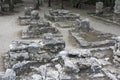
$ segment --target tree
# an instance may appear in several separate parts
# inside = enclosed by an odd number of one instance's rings
[[[9,7],[9,11],[14,11],[14,0],[8,0]]]
[[[51,7],[51,0],[48,0],[48,7]]]
[[[61,0],[61,9],[64,9],[64,2],[65,1]]]
[[[35,9],[39,9],[40,3],[40,1],[39,0],[35,0]]]

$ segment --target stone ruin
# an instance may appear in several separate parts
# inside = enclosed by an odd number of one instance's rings
[[[56,36],[61,37],[62,37],[62,36],[58,29],[54,27],[50,24],[51,23],[45,20],[41,19],[42,20],[39,20],[35,21],[37,20],[32,20],[30,23],[30,24],[27,28],[22,31],[22,37],[23,39],[30,38],[40,38],[43,34],[47,33],[51,33]]]
[[[115,3],[114,9],[114,13],[115,13],[113,17],[115,19],[112,19],[120,24],[120,0],[116,0]]]
[[[91,16],[97,19],[111,23],[113,23],[119,25],[120,25],[120,0],[115,0],[114,10],[111,9],[111,6],[107,7],[104,7],[103,2],[96,2],[96,12],[94,15],[94,13],[90,11]]]
[[[120,0],[115,0],[114,13],[119,14],[120,14]]]
[[[113,53],[114,51],[114,57],[113,55],[114,62],[113,60],[114,63],[119,65],[120,63],[120,37],[115,37],[114,39],[116,40],[116,43],[114,49]]]
[[[45,35],[44,33],[44,38],[42,40],[41,44],[42,44],[44,49],[49,50],[52,52],[55,52],[63,50],[65,47],[65,41],[61,38],[63,37],[59,37],[54,35],[50,33],[46,33]]]
[[[75,41],[76,42],[81,46],[79,47],[90,48],[101,47],[108,46],[112,46],[116,43],[115,42],[112,38],[112,37],[116,36],[108,33],[103,33],[99,31],[97,31],[90,27],[90,23],[88,19],[80,20],[77,19],[74,25],[74,29],[72,30],[70,30],[70,34],[71,36]]]
[[[4,73],[0,73],[0,79],[11,80],[50,80],[48,79],[55,80],[100,80],[119,80],[120,78],[120,66],[118,63],[114,62],[120,58],[115,59],[116,55],[118,57],[120,56],[117,54],[119,51],[120,46],[118,41],[117,40],[114,47],[109,46],[100,48],[83,49],[77,50],[63,50],[65,47],[65,42],[61,39],[57,37],[55,37],[51,34],[50,33],[48,34],[44,34],[43,38],[42,40],[30,41],[24,40],[26,41],[13,41],[11,45],[10,44],[10,49],[4,57],[4,60],[6,72]],[[87,33],[91,31],[92,30],[89,25],[89,21],[90,20],[82,20],[83,24],[80,25],[85,25],[84,22],[88,22],[87,23],[86,27],[77,28],[81,30],[79,32]],[[113,37],[114,41],[115,40],[119,39],[119,37]],[[85,30],[85,28],[89,29],[87,30]]]
[[[99,15],[103,14],[103,2],[96,2],[96,14]]]
[[[49,62],[56,53],[64,49],[65,47],[65,43],[62,39],[58,38],[54,38],[53,35],[48,35],[47,33],[44,37],[44,39],[37,41],[38,40],[34,41],[13,41],[11,45],[10,44],[10,49],[7,53],[4,58],[5,66],[6,69],[9,68],[15,67],[15,63],[17,68],[17,64],[19,66],[22,66],[23,63],[24,65],[33,63],[38,64]]]
[[[73,21],[80,18],[80,15],[75,13],[73,13],[67,10],[58,9],[56,10],[50,9],[48,14],[45,14],[45,18],[46,18],[51,21],[57,22],[61,21],[59,22],[63,21],[61,22],[66,21]]]
[[[73,50],[57,52],[57,54],[56,54],[49,52],[48,52],[37,47],[39,45],[34,42],[15,42],[10,45],[10,49],[6,56],[5,56],[4,60],[7,66],[6,68],[7,68],[6,72],[2,74],[2,72],[0,78],[7,80],[47,80],[51,79],[52,80],[81,80],[79,79],[86,80],[119,80],[120,78],[119,68],[115,67],[109,59],[111,59],[110,55],[108,58],[108,54],[102,53],[96,56],[96,53],[100,50],[100,51],[104,51],[104,49],[97,49],[90,50],[86,49],[82,50]],[[110,49],[112,48],[108,48],[108,50]],[[116,72],[114,71],[118,71],[119,72]],[[99,57],[102,56],[104,57]],[[33,47],[35,48],[32,48]]]
[[[70,35],[79,43],[81,47],[90,48],[88,49],[72,50],[66,51],[68,50],[64,50],[65,46],[65,42],[64,41],[60,35],[54,35],[54,30],[52,30],[51,25],[50,23],[45,21],[40,20],[35,16],[39,14],[32,13],[36,15],[31,16],[31,20],[30,25],[27,29],[27,30],[26,34],[30,37],[38,37],[42,34],[41,38],[40,40],[32,41],[24,40],[26,41],[13,41],[11,45],[10,44],[10,49],[4,57],[4,61],[6,72],[0,73],[0,80],[120,80],[120,65],[118,64],[120,61],[119,59],[120,45],[119,41],[115,41],[120,38],[114,35],[106,33],[102,33],[91,28],[90,25],[89,19],[83,19],[85,20],[80,19],[76,19],[75,23],[73,25],[74,30],[70,30]],[[49,32],[49,30],[53,32],[53,33]]]
[[[81,19],[76,19],[75,23],[73,25],[76,31],[89,32],[90,30],[90,26],[89,19],[79,20]]]
[[[63,28],[73,28],[73,23],[76,21],[67,21],[63,22],[57,22],[54,24],[58,27]]]
[[[39,11],[37,10],[35,10],[31,7],[25,7],[24,16],[19,16],[18,21],[19,24],[22,25],[27,25],[34,20],[37,20],[35,21],[40,20],[43,19],[39,17]]]
[[[76,19],[80,19],[80,14],[74,13],[71,12],[67,10],[59,9],[56,10],[50,9],[48,14],[45,14],[45,18],[46,18],[51,21],[55,22],[57,23],[55,23],[57,27],[66,28],[70,28],[74,26],[72,25]]]

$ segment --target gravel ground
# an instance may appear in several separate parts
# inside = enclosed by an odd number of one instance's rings
[[[0,71],[1,71],[5,70],[3,69],[3,65],[1,56],[6,54],[4,53],[9,50],[9,44],[14,40],[21,40],[18,34],[19,34],[20,31],[26,27],[24,26],[20,26],[17,24],[17,20],[18,16],[23,15],[23,10],[20,11],[22,12],[17,13],[14,15],[4,16],[0,16]],[[95,29],[100,31],[114,34],[119,35],[120,35],[120,26],[119,26],[112,24],[106,23],[102,21],[98,20],[95,19],[86,14],[86,10],[73,9],[69,9],[74,12],[80,13],[82,18],[89,18],[91,23],[91,27],[95,28]],[[65,29],[57,28],[60,30],[64,37],[63,37],[66,43],[66,49],[68,50],[72,49],[76,49],[78,47],[73,46],[68,38],[69,37],[68,30],[70,29]],[[44,7],[45,8],[41,8],[40,15],[43,16],[44,12],[47,12],[48,8]],[[28,4],[27,6],[29,6]]]

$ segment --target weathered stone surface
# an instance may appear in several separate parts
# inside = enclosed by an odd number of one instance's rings
[[[81,21],[81,25],[80,29],[84,32],[89,32],[90,30],[90,24],[89,19],[85,19]]]
[[[4,75],[2,80],[16,80],[16,75],[15,71],[11,69],[7,69],[5,73],[5,75]]]
[[[31,11],[34,9],[31,7],[25,7],[24,15],[27,16],[31,16]]]
[[[114,46],[114,50],[113,59],[114,57],[113,62],[119,65],[120,63],[120,47],[119,36],[116,41],[115,48]]]
[[[27,29],[22,31],[22,38],[39,38],[43,36],[41,35],[48,33],[52,33],[54,35],[62,36],[59,31],[59,30],[52,26],[51,25],[48,21],[43,20],[39,20],[35,21],[37,20],[33,20],[29,23],[31,24],[27,27]]]
[[[73,28],[73,25],[74,21],[66,21],[64,22],[56,22],[56,24],[54,24],[58,27],[63,28]]]
[[[31,20],[38,20],[39,18],[39,11],[35,10],[34,9],[31,13]]]
[[[45,16],[48,20],[57,22],[60,21],[66,21],[66,20],[70,21],[74,21],[75,19],[79,19],[80,17],[80,15],[75,13],[72,13],[67,10],[62,10],[58,9],[56,10],[49,10],[49,13],[47,14],[45,14]]]
[[[84,19],[86,20],[77,20],[75,24],[74,23],[74,28],[76,29],[70,30],[70,34],[72,38],[73,37],[78,44],[80,44],[81,47],[88,47],[86,48],[92,47],[96,47],[109,46],[113,46],[115,44],[115,40],[114,40],[111,38],[115,36],[115,35],[107,33],[103,33],[99,31],[95,30],[92,28],[90,28],[90,23],[88,19]]]
[[[115,0],[114,13],[119,14],[120,12],[120,0]]]
[[[83,50],[78,50],[62,51],[58,54],[54,56],[53,57],[53,52],[51,57],[50,55],[49,57],[49,53],[44,52],[40,51],[38,53],[34,53],[34,55],[31,54],[33,53],[28,53],[30,54],[32,59],[21,61],[23,62],[17,62],[13,64],[12,68],[15,72],[17,76],[17,78],[22,79],[37,80],[41,79],[45,80],[49,79],[56,80],[61,80],[65,79],[70,80],[76,80],[83,79],[83,78],[85,75],[87,79],[91,79],[96,80],[94,79],[103,80],[109,80],[109,75],[106,76],[106,74],[103,68],[107,69],[105,66],[110,66],[111,64],[110,62],[102,58],[98,59],[94,57],[93,50],[90,50],[87,49]],[[119,76],[115,76],[116,78],[117,80]],[[43,57],[44,59],[44,60],[42,59]],[[41,62],[41,63],[38,62],[42,61]],[[111,71],[112,72],[113,68]],[[117,72],[116,74],[118,74]]]
[[[51,36],[46,34],[46,36],[44,36],[43,40],[39,41],[13,41],[11,45],[10,46],[10,50],[9,50],[4,58],[5,58],[4,63],[5,61],[5,68],[10,68],[15,64],[21,62],[26,61],[35,62],[33,61],[40,63],[45,63],[50,61],[54,56],[54,54],[52,53],[55,53],[56,53],[64,49],[65,47],[65,43],[62,38],[57,38],[53,37],[52,33]],[[52,56],[51,54],[52,54],[53,54]]]
[[[46,34],[44,34],[44,38],[42,42],[40,43],[43,44],[43,48],[47,50],[49,50],[53,52],[56,52],[58,49],[58,51],[64,49],[65,47],[65,42],[62,38],[58,37],[54,37],[54,35],[50,33]]]
[[[39,11],[37,10],[35,10],[31,7],[27,7],[29,8],[25,8],[24,16],[19,16],[18,19],[18,23],[21,25],[26,25],[30,24],[31,21],[36,20],[36,21],[40,19],[39,15]]]
[[[76,20],[73,24],[74,29],[75,27],[75,31],[79,32],[80,31],[85,32],[89,32],[91,30],[90,26],[90,22],[88,18],[82,20],[78,19],[76,19]]]
[[[104,5],[103,7],[103,2],[96,2],[96,14],[98,14],[99,15],[103,13],[103,9]]]

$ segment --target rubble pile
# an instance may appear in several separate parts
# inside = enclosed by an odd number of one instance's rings
[[[71,13],[70,11],[66,10],[57,9],[57,10],[50,9],[48,14],[45,14],[45,18],[46,18],[51,21],[57,22],[62,21],[73,21],[80,18],[80,15],[75,13]]]
[[[10,68],[14,65],[21,62],[25,61],[29,61],[27,62],[32,61],[34,62],[35,61],[38,62],[36,61],[41,62],[42,62],[43,58],[44,58],[46,57],[45,55],[47,54],[47,57],[49,56],[47,52],[43,50],[42,51],[42,47],[38,42],[30,41],[16,41],[12,42],[12,44],[10,45],[10,49],[7,53],[5,57],[5,68]],[[46,58],[46,59],[50,59],[48,58]]]
[[[33,22],[31,21],[36,20],[37,21],[42,19],[41,17],[40,19],[39,12],[38,10],[35,10],[31,7],[26,7],[24,12],[24,16],[19,16],[18,19],[18,23],[21,25],[27,25],[31,23],[29,22]]]
[[[32,53],[29,53],[32,57],[29,58],[31,59],[25,60],[25,57],[21,59],[24,61],[19,61],[19,60],[14,58],[13,60],[6,60],[10,62],[15,61],[17,62],[12,65],[10,71],[11,69],[12,77],[14,74],[14,77],[12,78],[16,78],[18,80],[25,80],[23,79],[31,80],[35,80],[39,79],[46,80],[50,79],[55,80],[76,80],[83,79],[102,80],[114,80],[115,77],[115,80],[119,80],[119,73],[110,73],[112,72],[109,68],[109,67],[114,68],[116,67],[111,67],[112,65],[112,63],[104,58],[95,58],[95,57],[91,50],[86,49],[84,50],[78,50],[62,51],[55,55],[54,56],[53,52],[51,56],[50,53],[45,52],[37,53],[34,51],[33,56]],[[11,46],[10,52],[11,51],[12,51],[16,50],[16,49]],[[40,56],[43,54],[48,54],[45,56]],[[12,59],[12,56],[9,56],[9,59]],[[42,61],[41,57],[45,59]],[[16,46],[17,50],[20,50],[21,49],[18,49]],[[15,53],[18,54],[19,56],[19,53]],[[112,70],[116,70],[114,69],[112,69]],[[9,76],[11,76],[10,73]],[[16,79],[12,79],[14,80]],[[47,58],[44,58],[45,57]],[[40,60],[37,60],[38,59]],[[117,67],[116,69],[117,70]]]
[[[120,0],[115,0],[114,13],[119,14],[120,14]]]
[[[120,42],[119,38],[117,38],[116,43],[114,49],[114,51],[113,60],[114,58],[113,62],[118,65],[120,64]]]
[[[93,48],[98,47],[112,46],[116,43],[115,42],[112,38],[112,37],[116,36],[108,33],[103,33],[99,31],[95,30],[94,29],[90,27],[90,23],[88,19],[80,20],[78,18],[74,24],[74,28],[76,29],[70,30],[70,34],[81,47],[85,47],[88,48],[95,47]]]
[[[55,22],[60,21],[69,21],[76,20],[73,25],[73,29],[69,31],[71,37],[75,39],[78,44],[85,49],[64,50],[66,45],[65,46],[65,41],[61,38],[63,37],[57,29],[50,24],[50,22],[46,21],[39,17],[39,12],[37,11],[32,10],[32,8],[28,8],[25,12],[25,17],[18,18],[22,20],[29,19],[29,25],[26,30],[25,29],[22,33],[22,38],[41,38],[38,40],[31,40],[13,41],[11,45],[9,50],[4,57],[4,63],[6,71],[5,73],[0,73],[0,80],[120,80],[120,65],[119,67],[120,59],[119,61],[120,56],[120,52],[119,47],[120,49],[120,43],[115,40],[116,36],[108,33],[104,33],[97,31],[90,27],[90,24],[89,19],[80,19],[80,15],[72,13],[66,10],[51,10],[50,9],[49,14],[45,14],[45,17],[50,20]],[[101,13],[101,9],[100,11],[96,11],[98,14]],[[96,5],[100,6],[101,2]]]
[[[65,47],[65,41],[60,37],[54,36],[53,34],[49,33],[45,34],[44,35],[44,36],[42,40],[41,45],[43,45],[43,48],[52,52],[55,52],[63,50]]]
[[[53,35],[62,36],[60,32],[59,33],[59,29],[58,31],[54,26],[53,28],[49,22],[44,20],[40,20],[36,21],[37,20],[32,20],[30,23],[30,24],[27,28],[22,31],[22,38],[40,38],[43,34],[48,33],[52,33]]]
[[[96,2],[96,14],[99,15],[103,14],[103,9],[104,5],[103,7],[103,2]]]

